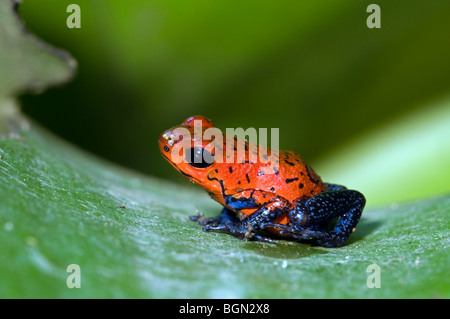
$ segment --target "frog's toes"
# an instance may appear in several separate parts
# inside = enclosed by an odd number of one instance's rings
[[[200,213],[200,214],[197,215],[193,215],[189,216],[189,220],[194,221],[199,221],[204,218],[204,215]]]
[[[193,216],[189,216],[190,221],[194,221],[198,222],[198,224],[203,226],[211,224],[218,224],[219,222],[219,218],[217,217],[204,217],[203,213],[198,215]]]
[[[208,232],[210,231],[219,232],[231,233],[231,231],[229,225],[225,224],[215,225],[211,224],[207,224],[207,225],[203,227],[203,231]]]
[[[275,243],[275,240],[271,239],[271,238],[259,235],[254,235],[251,239],[252,241],[256,241],[270,243]]]
[[[246,229],[242,229],[242,227],[237,226],[234,224],[220,224],[218,225],[207,225],[203,227],[203,231],[207,231],[205,232],[211,231],[229,234],[234,236],[239,239],[244,240],[251,240],[254,234],[250,233],[249,231],[248,235]]]
[[[326,247],[340,247],[344,245],[348,237],[349,236],[346,236],[340,235],[333,231],[332,231],[322,238],[317,240],[315,244]]]
[[[250,239],[255,236],[255,233],[253,231],[253,227],[249,225],[248,226],[246,232],[244,234],[244,239]]]

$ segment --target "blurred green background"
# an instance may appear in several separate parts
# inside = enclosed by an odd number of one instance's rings
[[[371,30],[366,27],[366,1],[277,2],[255,1],[76,1],[81,7],[81,29],[66,28],[68,1],[26,1],[16,8],[26,21],[26,30],[12,12],[15,0],[0,0],[0,238],[3,260],[0,264],[0,296],[42,298],[140,297],[153,298],[445,298],[449,296],[448,264],[450,181],[450,49],[448,45],[450,1],[380,1],[382,29]],[[360,190],[367,197],[367,207],[357,230],[343,248],[331,249],[284,241],[269,244],[246,242],[222,234],[204,233],[198,224],[187,222],[190,214],[216,215],[221,206],[171,168],[159,154],[156,140],[160,132],[195,113],[211,117],[218,127],[279,127],[281,148],[298,151],[325,180]],[[67,289],[67,265],[75,263],[82,267],[82,289]],[[367,266],[377,264],[382,270],[382,289],[367,289]],[[75,62],[25,33],[27,29],[51,44],[68,51],[78,62],[77,76],[69,83]],[[16,95],[27,89],[44,94],[20,96],[24,112],[57,134],[51,134],[33,121],[25,121],[16,107]],[[117,163],[145,173],[140,175],[68,145],[66,140]],[[65,86],[45,88],[64,81]]]
[[[301,154],[324,179],[359,189],[369,198],[368,205],[385,204],[449,192],[450,84],[449,1],[375,1],[381,8],[381,29],[368,29],[366,8],[373,1],[232,1],[226,0],[204,1],[181,0],[163,1],[40,0],[23,2],[19,9],[28,29],[44,40],[71,53],[78,62],[78,72],[73,81],[63,87],[53,88],[39,95],[23,95],[20,102],[26,113],[64,138],[103,157],[145,173],[180,182],[185,180],[162,159],[156,144],[157,137],[165,129],[179,123],[192,114],[209,116],[218,127],[276,127],[280,128],[280,148],[293,150]],[[72,2],[81,6],[81,29],[70,29],[66,27],[67,7]]]

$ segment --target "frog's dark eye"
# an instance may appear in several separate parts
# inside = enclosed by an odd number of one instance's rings
[[[191,148],[187,151],[186,158],[186,162],[193,167],[200,168],[206,168],[210,166],[214,162],[214,158],[211,154],[211,153],[199,147],[193,147],[195,148]]]

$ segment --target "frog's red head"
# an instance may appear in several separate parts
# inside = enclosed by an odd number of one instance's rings
[[[208,145],[211,143],[211,140],[205,139],[204,132],[209,128],[215,127],[208,118],[201,116],[194,116],[188,118],[180,125],[165,131],[159,138],[159,146],[162,154],[169,163],[180,172],[191,180],[203,186],[211,182],[208,179],[208,173],[213,170],[215,165],[214,160],[214,150],[210,153]]]

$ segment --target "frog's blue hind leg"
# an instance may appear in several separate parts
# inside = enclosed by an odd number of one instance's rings
[[[342,185],[326,183],[325,185],[327,186],[327,191],[338,191],[347,190],[347,188],[346,187]]]
[[[337,247],[342,246],[354,230],[360,218],[363,209],[365,205],[365,199],[363,195],[357,191],[345,189],[343,186],[333,185],[326,191],[308,199],[302,199],[297,202],[296,209],[289,212],[289,216],[291,220],[291,225],[284,225],[269,223],[263,225],[263,228],[271,227],[280,229],[280,234],[286,237],[303,241],[308,241],[321,246],[330,247]],[[338,218],[340,218],[334,228],[330,230],[326,227],[327,223]]]

